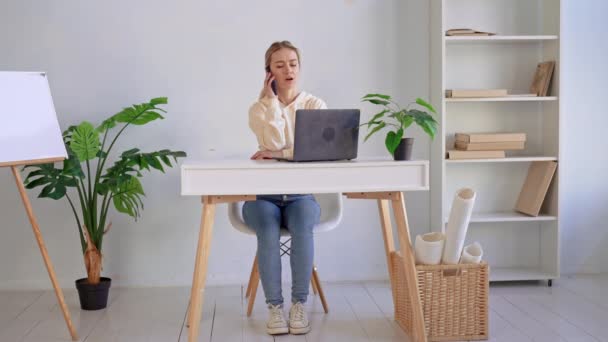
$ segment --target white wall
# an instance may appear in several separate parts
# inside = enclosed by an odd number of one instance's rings
[[[562,201],[560,211],[562,226],[562,271],[566,273],[583,272],[608,272],[608,180],[608,165],[606,131],[608,124],[608,22],[604,19],[608,11],[608,2],[604,0],[588,0],[584,1],[562,0],[562,73],[561,94],[563,121],[561,127],[563,155],[560,165],[560,175],[563,179],[561,194]]]
[[[191,158],[215,156],[250,156],[257,144],[247,125],[247,109],[259,92],[264,77],[263,53],[271,41],[288,39],[301,48],[303,55],[302,88],[326,100],[331,108],[362,107],[365,119],[373,114],[372,107],[360,105],[359,98],[370,91],[389,92],[402,101],[428,95],[428,4],[425,0],[400,1],[351,0],[347,1],[185,1],[36,1],[4,0],[0,6],[0,70],[47,70],[62,129],[85,119],[97,123],[125,106],[159,96],[169,96],[168,115],[164,121],[130,129],[118,145],[117,152],[133,147],[149,150],[165,148],[186,150]],[[111,212],[112,230],[104,242],[104,275],[112,277],[118,285],[139,286],[190,285],[200,213],[200,200],[179,197],[179,170],[173,169],[165,174],[147,174],[142,182],[147,195],[142,218],[136,223],[127,216]],[[375,202],[346,201],[346,215],[339,229],[316,236],[316,258],[323,280],[385,279],[387,274]],[[0,288],[49,288],[50,284],[9,170],[4,168],[0,173]],[[74,280],[85,275],[75,224],[67,202],[35,199],[39,191],[29,191],[40,225],[62,286],[72,286]],[[218,210],[208,274],[208,284],[245,283],[255,250],[255,237],[242,235],[230,227],[224,206]],[[428,193],[406,194],[413,234],[428,230]],[[386,155],[382,137],[361,145],[360,156]],[[410,132],[417,138],[414,157],[428,159],[429,140],[416,128]]]
[[[107,1],[102,4],[62,0],[50,2],[9,0],[0,4],[0,70],[47,70],[62,128],[86,119],[97,123],[122,107],[157,96],[168,96],[170,100],[168,119],[143,127],[135,127],[128,132],[117,151],[137,147],[147,150],[166,148],[186,150],[191,157],[226,156],[249,156],[256,143],[246,124],[246,110],[258,93],[263,75],[263,54],[270,41],[289,38],[303,50],[303,88],[325,99],[331,107],[359,107],[359,97],[369,91],[387,91],[403,101],[419,96],[428,96],[428,4],[425,0],[391,1],[265,1],[263,6],[253,6],[251,2],[149,1]],[[608,12],[608,4],[602,0],[563,0],[562,58],[563,157],[560,164],[562,181],[562,272],[608,272],[608,229],[608,192],[605,129],[607,122],[608,27],[602,15]],[[150,174],[142,179],[147,195],[142,219],[137,223],[112,211],[113,229],[105,241],[104,273],[121,285],[143,286],[188,285],[191,280],[200,208],[197,198],[180,198],[177,168],[164,175]],[[346,280],[387,278],[375,203],[345,201],[347,215],[340,229],[316,237],[316,260],[324,280]],[[46,288],[51,287],[8,168],[0,171],[0,288]],[[34,199],[38,191],[29,192],[61,284],[67,286],[85,274],[75,226],[66,202]],[[227,222],[224,207],[218,211],[208,275],[209,284],[245,282],[255,249],[255,238],[237,233]],[[428,230],[428,194],[419,193],[406,196],[413,234]],[[362,156],[386,154],[380,137],[360,146]],[[428,158],[428,141],[416,128],[412,133],[419,139],[415,149],[416,158]],[[364,117],[370,117],[373,108],[362,106]]]

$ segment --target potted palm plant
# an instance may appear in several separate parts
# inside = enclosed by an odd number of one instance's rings
[[[433,139],[436,133],[438,122],[426,111],[409,107],[416,105],[436,115],[436,112],[432,105],[420,98],[418,98],[404,109],[388,95],[380,94],[367,94],[362,98],[362,102],[368,102],[382,107],[382,110],[373,116],[371,120],[361,125],[362,126],[366,125],[369,132],[363,141],[367,141],[370,136],[386,127],[392,127],[393,129],[386,133],[385,144],[388,152],[393,156],[394,160],[410,160],[413,143],[413,137],[404,137],[405,130],[414,122],[419,126]]]
[[[97,127],[86,121],[70,127],[62,133],[68,156],[57,168],[54,163],[27,166],[24,168],[33,169],[27,176],[25,182],[27,188],[43,187],[38,198],[50,198],[56,200],[63,198],[67,200],[75,218],[87,273],[87,277],[76,281],[82,310],[98,310],[106,307],[111,279],[100,276],[102,268],[102,249],[104,236],[110,231],[111,224],[108,220],[108,214],[112,205],[118,212],[132,216],[136,221],[143,207],[142,197],[145,193],[138,178],[143,176],[142,171],[155,169],[164,173],[164,167],[172,167],[171,158],[177,163],[177,157],[185,157],[186,153],[182,151],[161,150],[145,153],[136,148],[125,151],[119,155],[112,165],[106,168],[107,162],[113,147],[126,128],[132,125],[144,125],[155,120],[165,118],[160,114],[167,112],[158,106],[168,103],[166,97],[152,99],[148,102],[126,108],[105,120]],[[120,129],[111,138],[109,134],[115,128]],[[74,189],[69,193],[68,188]]]

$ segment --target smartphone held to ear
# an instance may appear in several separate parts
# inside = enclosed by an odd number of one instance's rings
[[[276,80],[273,80],[271,83],[271,87],[274,94],[277,95]],[[268,65],[266,68],[266,71],[272,74],[270,70],[270,68]]]

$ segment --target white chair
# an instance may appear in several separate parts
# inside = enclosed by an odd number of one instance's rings
[[[331,194],[313,194],[320,206],[321,210],[320,219],[318,224],[314,226],[313,233],[324,232],[334,229],[340,222],[342,218],[342,193],[333,193]],[[229,204],[228,210],[230,223],[238,230],[246,234],[255,235],[255,231],[246,224],[242,215],[242,209],[244,202],[234,202]],[[245,297],[248,298],[248,305],[247,316],[251,315],[252,310],[256,295],[258,285],[260,280],[256,253],[253,263]],[[328,308],[319,278],[316,266],[313,266],[311,281],[314,294],[318,294],[321,300],[325,313],[328,313]],[[291,241],[291,237],[285,241],[280,242],[281,256],[290,254],[290,246],[286,245]],[[281,232],[281,237],[290,235],[286,227],[282,227]]]

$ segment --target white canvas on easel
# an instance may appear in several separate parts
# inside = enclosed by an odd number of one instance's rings
[[[56,115],[46,75],[40,72],[0,72],[0,119],[2,123],[0,127],[0,166],[21,165],[34,161],[43,161],[66,158],[67,156]]]
[[[79,340],[76,331],[72,323],[62,291],[58,283],[35,216],[24,186],[18,167],[23,165],[56,162],[68,158],[53,104],[49,86],[45,73],[37,72],[0,72],[0,138],[0,167],[10,167],[35,236],[70,334],[74,341]]]

